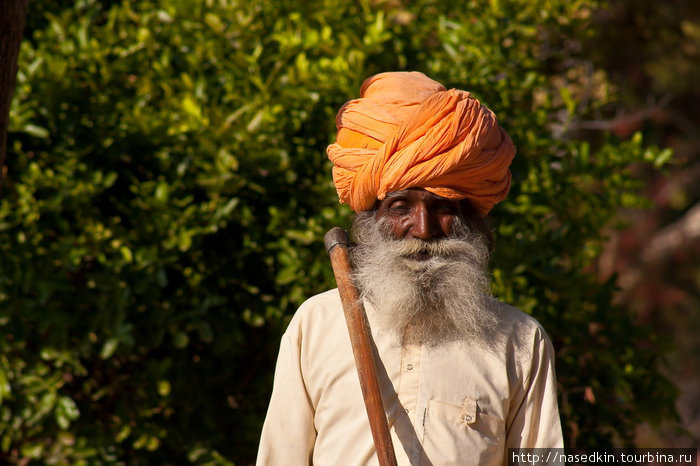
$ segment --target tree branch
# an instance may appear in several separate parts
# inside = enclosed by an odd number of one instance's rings
[[[7,143],[7,130],[9,122],[9,111],[16,80],[20,44],[24,28],[28,4],[28,0],[3,0],[0,4],[0,194],[2,189],[2,178],[5,170],[4,165]]]
[[[660,266],[667,262],[678,252],[700,241],[700,203],[696,203],[682,218],[660,230],[641,252],[639,265],[620,275],[619,283],[623,290],[623,296],[627,295],[644,277],[644,270]]]

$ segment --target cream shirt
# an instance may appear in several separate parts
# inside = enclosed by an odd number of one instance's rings
[[[500,337],[492,349],[475,348],[467,341],[452,343],[437,348],[418,345],[398,345],[394,337],[376,329],[372,317],[375,311],[365,302],[374,340],[379,382],[399,465],[507,465],[508,448],[551,448],[563,446],[557,403],[553,348],[543,329],[533,318],[506,304],[501,304]],[[338,291],[332,290],[307,300],[299,309],[282,338],[271,399],[264,425],[257,460],[257,465],[378,465]]]

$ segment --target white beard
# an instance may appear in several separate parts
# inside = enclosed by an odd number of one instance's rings
[[[452,234],[447,238],[429,241],[417,239],[399,240],[393,239],[386,221],[375,219],[374,212],[363,212],[358,214],[353,224],[353,235],[357,244],[351,254],[355,269],[355,280],[361,295],[373,305],[375,312],[373,318],[380,330],[391,332],[400,343],[420,343],[432,346],[458,340],[470,340],[480,346],[488,346],[499,321],[496,300],[490,295],[488,265],[488,240],[485,234],[470,230],[459,217],[455,221]],[[425,257],[427,252],[428,259],[419,260],[418,255]]]

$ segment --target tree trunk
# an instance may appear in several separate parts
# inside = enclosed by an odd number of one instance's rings
[[[28,0],[0,0],[0,7],[0,195],[2,191],[2,180],[5,169],[4,163],[7,146],[7,135],[10,105],[15,85],[18,62],[19,49],[24,27],[28,4]]]

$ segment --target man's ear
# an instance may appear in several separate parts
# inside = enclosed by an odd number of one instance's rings
[[[490,252],[493,252],[496,244],[495,237],[493,232],[494,230],[488,217],[480,217],[473,205],[467,198],[460,201],[460,206],[462,217],[469,226],[477,231],[484,234],[487,238]]]
[[[476,210],[472,204],[470,200],[465,198],[459,201],[460,205],[461,212],[463,219],[469,222],[473,220],[479,218]]]

